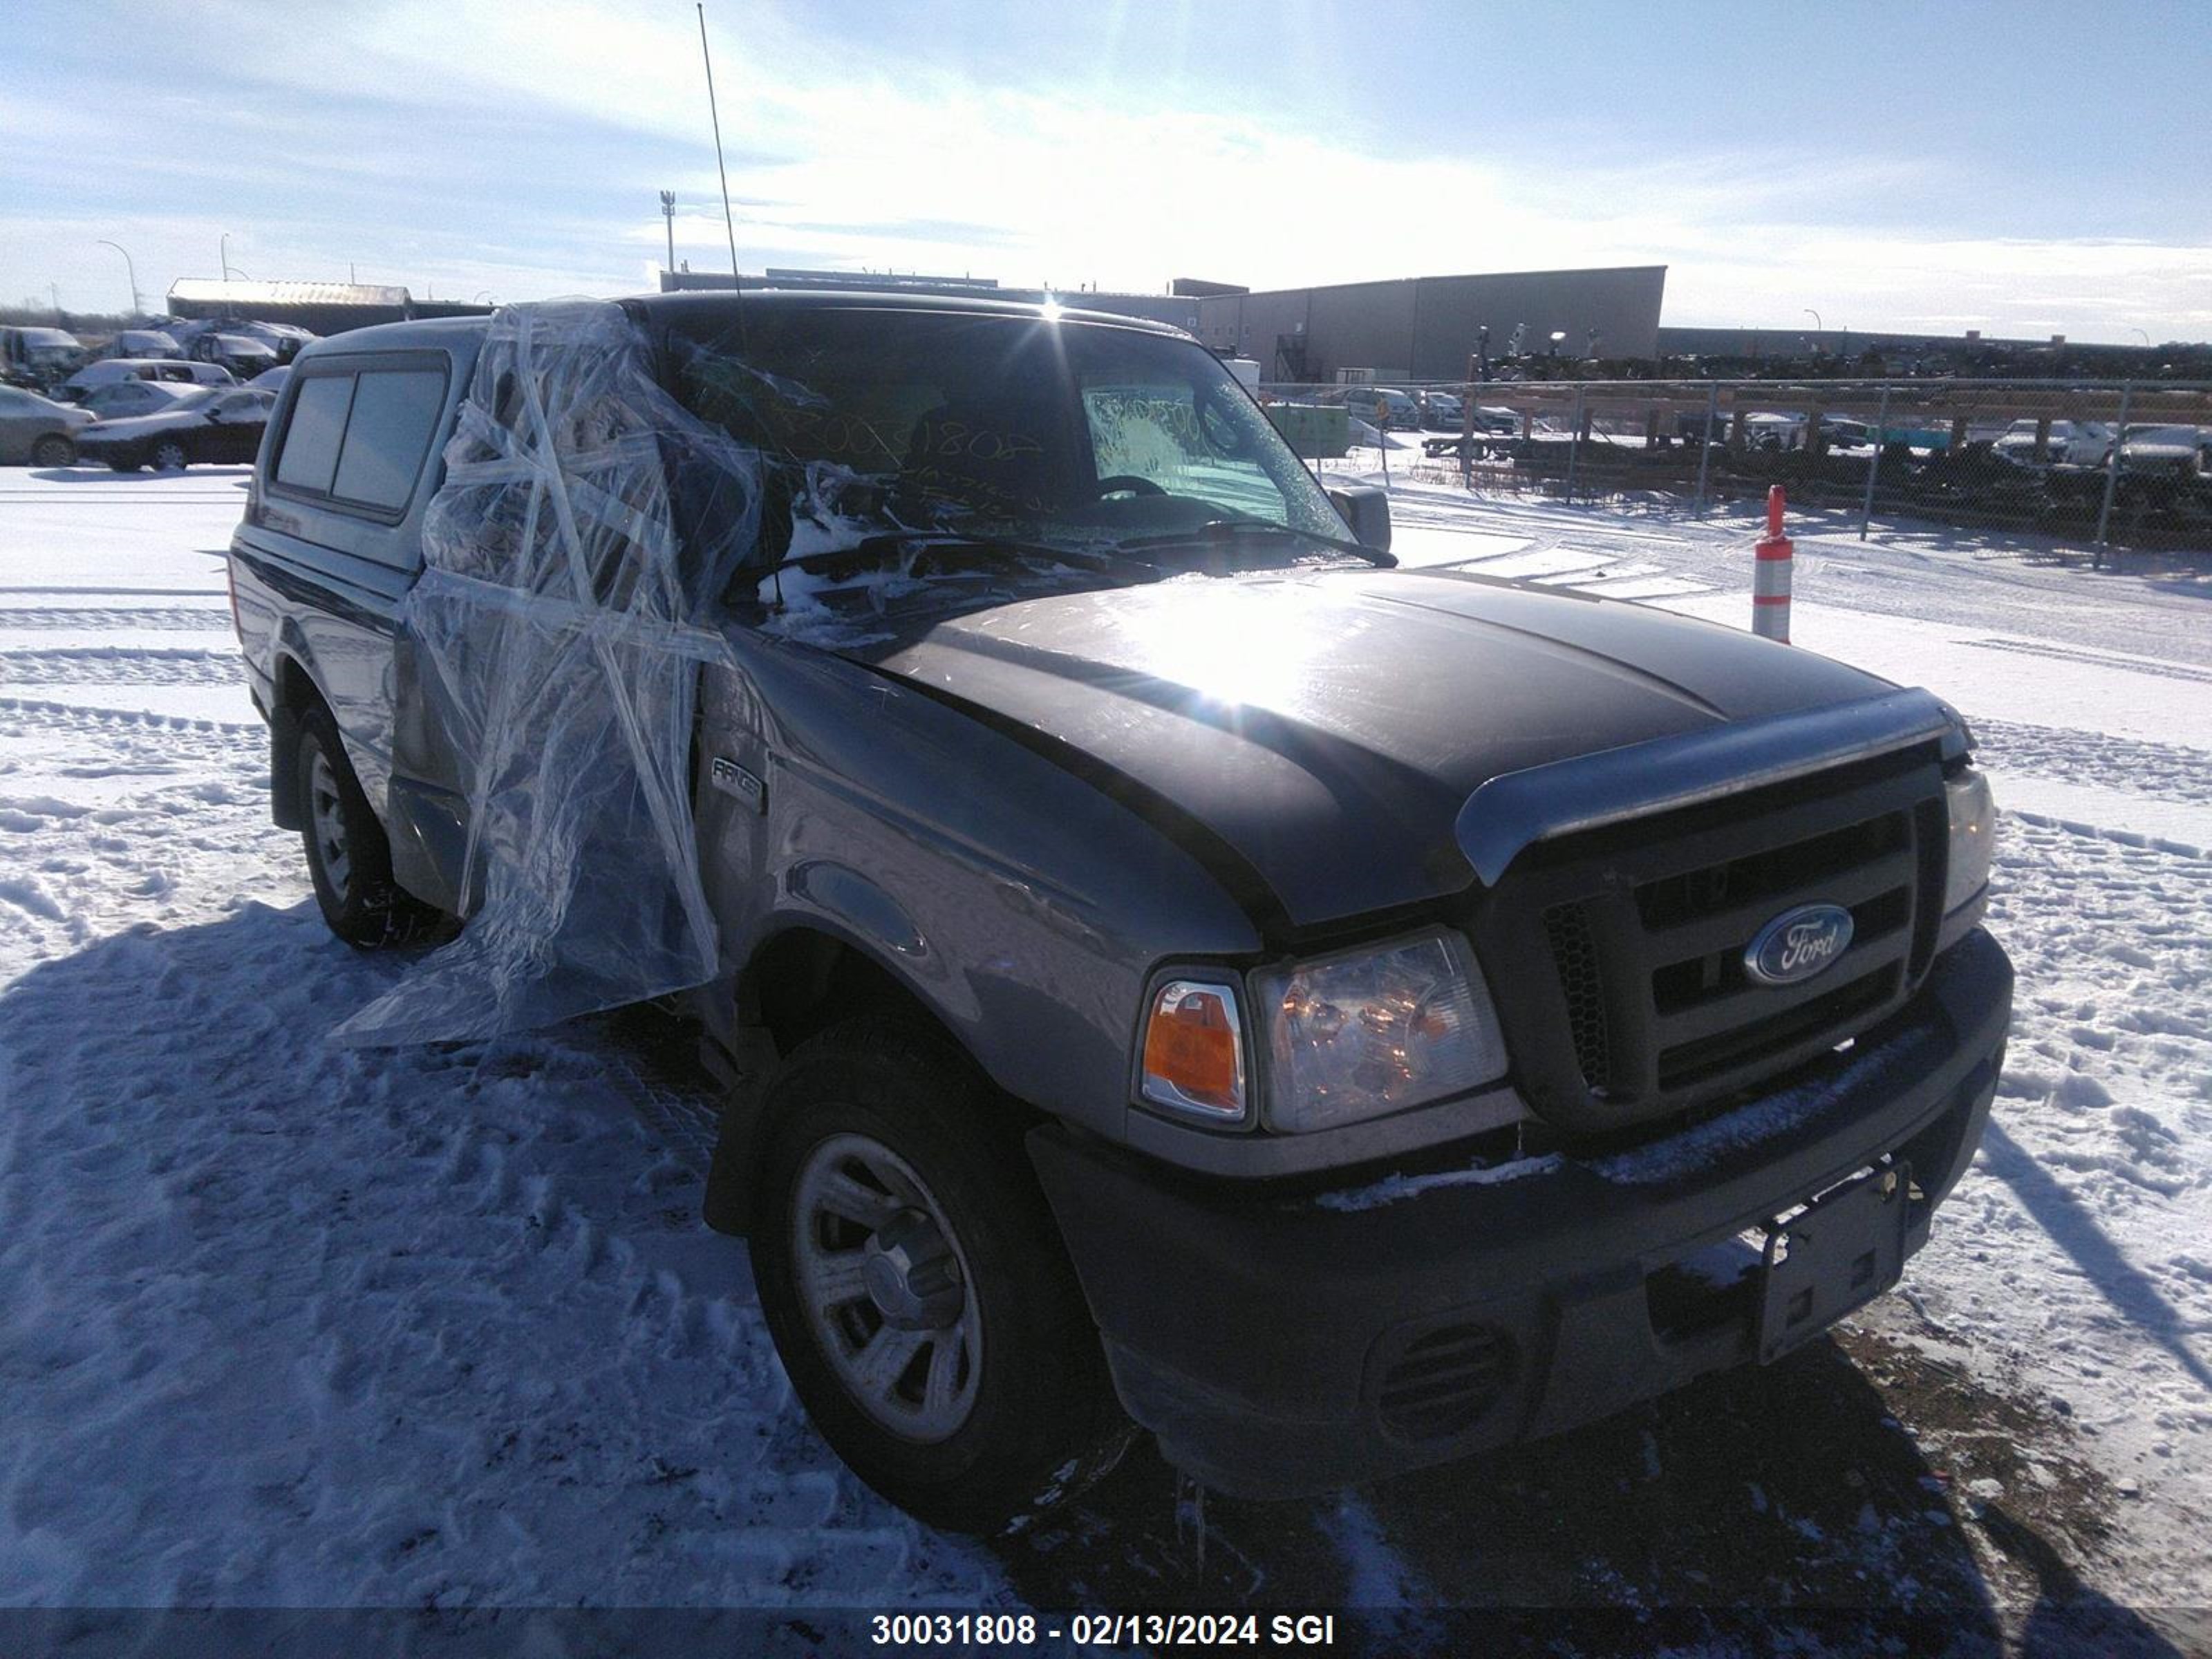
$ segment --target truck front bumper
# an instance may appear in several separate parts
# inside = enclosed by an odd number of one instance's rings
[[[1533,1161],[1511,1178],[1445,1172],[1334,1194],[1291,1195],[1195,1179],[1053,1124],[1033,1131],[1028,1143],[1096,1317],[1123,1405],[1176,1465],[1225,1493],[1262,1498],[1324,1490],[1567,1430],[1725,1366],[1778,1354],[1892,1284],[1978,1146],[2002,1060],[2014,975],[2002,949],[1978,928],[1936,961],[1921,993],[1897,1018],[1775,1095],[1622,1153]],[[1773,1269],[1757,1261],[1728,1283],[1712,1267],[1739,1237],[1877,1165],[1894,1174],[1895,1204],[1838,1202],[1827,1213],[1853,1218],[1845,1253],[1802,1255],[1796,1310],[1778,1316]]]

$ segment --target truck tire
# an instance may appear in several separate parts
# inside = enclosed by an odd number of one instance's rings
[[[876,1492],[926,1522],[954,1531],[989,1533],[1075,1495],[1114,1468],[1134,1436],[1115,1397],[1087,1306],[1005,1103],[963,1059],[924,1030],[894,1020],[861,1016],[821,1031],[787,1058],[766,1092],[767,1128],[750,1242],[763,1313],[798,1396],[830,1448]]]
[[[69,466],[76,461],[77,452],[74,441],[67,436],[52,434],[39,437],[32,447],[31,459],[34,465],[50,468]]]
[[[332,933],[349,945],[365,950],[410,942],[430,933],[438,915],[398,888],[392,878],[388,841],[344,754],[335,722],[319,704],[301,714],[294,777],[306,857],[319,907]]]

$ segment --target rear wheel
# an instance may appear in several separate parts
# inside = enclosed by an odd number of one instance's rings
[[[333,720],[319,706],[301,717],[295,774],[307,860],[319,908],[334,934],[362,950],[405,943],[427,936],[438,922],[438,914],[405,893],[392,882],[388,841],[347,760]]]
[[[76,458],[76,447],[70,438],[58,434],[48,434],[39,438],[32,447],[31,458],[33,465],[43,467],[62,467],[73,464]]]
[[[178,441],[172,439],[160,441],[154,447],[151,453],[152,465],[159,471],[181,471],[188,465],[188,457],[184,446]]]
[[[1134,1435],[1115,1401],[1086,1304],[1003,1102],[963,1060],[924,1030],[866,1017],[823,1030],[791,1055],[769,1091],[769,1125],[751,1245],[763,1311],[795,1389],[825,1441],[874,1490],[932,1525],[988,1532],[1073,1496],[1114,1467]]]

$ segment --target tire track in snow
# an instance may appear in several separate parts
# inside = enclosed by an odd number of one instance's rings
[[[2212,671],[2170,662],[2157,661],[2095,652],[2033,640],[1981,639],[1958,641],[1971,647],[2015,653],[2142,674],[2149,678],[2212,685]]]
[[[228,611],[219,605],[192,607],[86,608],[21,606],[0,606],[0,632],[54,629],[79,633],[108,630],[204,632],[227,630],[230,623]]]
[[[209,734],[259,733],[265,730],[258,722],[216,720],[201,718],[159,714],[149,711],[92,708],[40,699],[0,696],[0,710],[20,717],[23,726],[64,732],[99,732],[137,726],[151,732]]]
[[[245,682],[243,665],[235,650],[90,646],[49,650],[0,650],[0,682],[97,685],[234,685]]]

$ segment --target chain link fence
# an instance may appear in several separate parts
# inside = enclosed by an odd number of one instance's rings
[[[1674,506],[1694,513],[1784,484],[1792,505],[1855,517],[1860,529],[1936,525],[2017,534],[2057,554],[2082,551],[2096,564],[2135,550],[2212,560],[2212,383],[1917,380],[1502,382],[1406,385],[1262,385],[1259,396],[1294,446],[1315,463],[1484,493]]]

